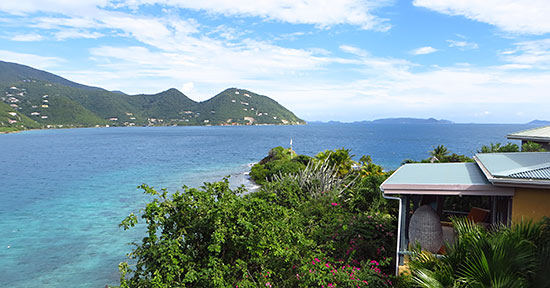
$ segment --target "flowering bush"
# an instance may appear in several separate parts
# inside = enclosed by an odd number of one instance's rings
[[[316,257],[302,267],[301,273],[297,273],[296,276],[299,280],[300,287],[324,287],[322,288],[334,287],[392,287],[391,278],[380,270],[381,265],[387,265],[389,261],[385,261],[381,264],[374,260],[360,263],[356,266],[343,264],[340,262],[333,262],[329,261],[324,257],[320,259]]]
[[[365,208],[374,203],[361,203],[380,194],[373,190],[366,198],[360,196],[364,189],[378,189],[375,184],[383,175],[374,175],[369,185],[354,185],[355,176],[339,178],[328,169],[330,175],[318,175],[319,171],[288,176],[281,174],[265,184],[260,191],[247,194],[243,187],[231,190],[227,179],[216,183],[206,183],[199,189],[183,187],[184,191],[170,194],[165,190],[159,192],[146,185],[140,187],[154,198],[145,208],[142,215],[147,232],[141,243],[137,244],[130,257],[135,264],[121,263],[121,287],[351,287],[391,287],[390,265],[395,239],[394,219],[386,214]],[[138,217],[132,214],[120,224],[126,229],[137,225]],[[376,208],[385,203],[376,200]]]

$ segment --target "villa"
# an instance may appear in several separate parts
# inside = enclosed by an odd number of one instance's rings
[[[550,152],[517,152],[515,153],[492,153],[478,154],[474,156],[475,163],[427,163],[405,164],[392,174],[381,186],[384,198],[398,200],[400,204],[399,215],[396,272],[406,269],[404,259],[409,246],[418,243],[422,246],[432,246],[430,253],[443,254],[445,241],[452,242],[455,236],[453,227],[446,221],[450,215],[468,215],[468,218],[483,225],[502,223],[508,225],[523,220],[539,221],[545,216],[550,216]],[[468,204],[468,211],[452,211],[456,203],[462,203],[461,207]],[[422,241],[429,238],[430,243],[425,245]],[[485,207],[474,207],[481,203]]]

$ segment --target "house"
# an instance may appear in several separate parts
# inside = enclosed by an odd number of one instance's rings
[[[507,139],[517,140],[522,140],[522,145],[528,142],[534,142],[540,144],[545,150],[550,150],[550,126],[545,126],[543,127],[535,128],[521,131],[507,135]]]
[[[495,187],[510,187],[514,189],[514,194],[511,205],[511,218],[512,222],[517,222],[523,219],[531,219],[535,221],[541,220],[545,216],[550,216],[550,152],[518,152],[514,153],[499,153],[477,154],[474,158],[478,166],[480,167],[488,181]]]
[[[423,163],[405,164],[393,173],[380,187],[383,192],[384,198],[396,200],[400,202],[398,221],[398,237],[396,261],[396,272],[404,269],[404,257],[407,253],[407,246],[416,244],[411,239],[411,230],[416,231],[416,227],[411,228],[411,220],[418,208],[428,205],[433,212],[442,220],[448,215],[454,214],[471,215],[473,211],[486,211],[477,221],[489,224],[500,223],[508,225],[522,220],[540,220],[545,216],[550,216],[550,152],[517,152],[515,153],[494,153],[478,154],[474,156],[475,163]],[[486,207],[478,208],[470,206],[470,211],[451,211],[448,203],[454,201],[485,203]],[[441,231],[439,236],[441,245],[444,239],[452,242],[454,230],[450,227],[445,228],[443,223],[438,220],[438,224],[429,229]]]

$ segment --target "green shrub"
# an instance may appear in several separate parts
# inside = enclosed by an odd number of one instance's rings
[[[467,219],[453,219],[453,225],[458,233],[458,237],[454,244],[446,247],[447,254],[441,258],[437,258],[430,254],[416,250],[410,263],[413,279],[417,287],[541,287],[550,287],[550,279],[548,275],[550,271],[550,236],[546,231],[546,222],[535,223],[529,222],[524,222],[508,227],[503,225],[493,227],[488,231]]]
[[[147,234],[130,255],[132,265],[125,263],[120,264],[121,287],[354,287],[387,287],[393,281],[390,261],[395,252],[395,219],[387,214],[376,212],[394,209],[381,199],[379,184],[386,177],[385,173],[373,173],[362,175],[360,171],[340,175],[340,170],[330,164],[328,158],[322,161],[293,155],[284,148],[273,148],[266,160],[253,166],[250,174],[267,180],[257,192],[248,193],[243,187],[231,191],[227,180],[215,183],[206,183],[199,189],[183,187],[183,191],[169,195],[165,189],[159,192],[145,185],[140,187],[154,198],[141,213]],[[120,224],[126,229],[137,225],[138,217],[132,214]]]

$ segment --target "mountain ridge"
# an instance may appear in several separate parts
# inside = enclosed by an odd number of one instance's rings
[[[268,124],[279,125],[306,124],[303,120],[271,98],[244,89],[228,88],[205,101],[199,102],[193,100],[177,89],[171,88],[155,94],[145,94],[129,95],[116,91],[109,91],[102,88],[83,85],[63,78],[51,73],[23,65],[0,61],[0,90],[0,100],[14,111],[0,117],[0,128],[5,130],[34,128],[35,126],[47,128],[64,127],[125,126],[208,125],[264,125]],[[11,114],[26,116],[35,123],[27,121],[25,126]]]

